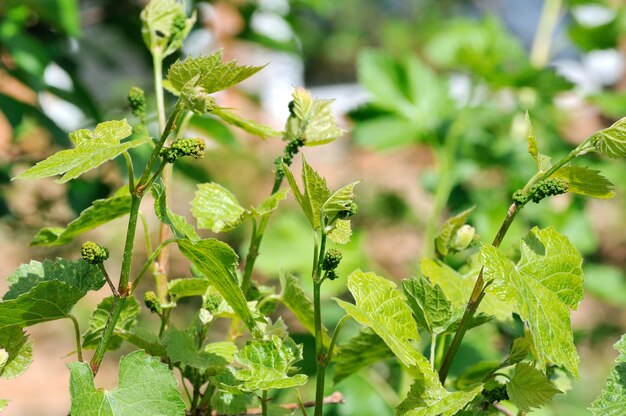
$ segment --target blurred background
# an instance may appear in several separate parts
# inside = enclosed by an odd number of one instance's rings
[[[339,271],[343,277],[358,266],[398,280],[418,273],[421,256],[432,251],[432,238],[443,218],[475,205],[470,221],[485,240],[491,241],[504,216],[512,193],[533,174],[534,164],[526,150],[527,125],[524,116],[528,110],[541,151],[558,159],[595,131],[626,115],[626,2],[619,0],[257,0],[187,1],[188,11],[197,10],[197,23],[179,54],[167,58],[166,66],[181,56],[211,53],[222,47],[226,58],[253,65],[270,64],[237,89],[217,94],[218,104],[279,129],[286,119],[293,86],[307,86],[316,97],[335,98],[334,108],[348,134],[331,145],[304,150],[309,161],[335,188],[353,180],[362,180],[356,191],[360,213],[353,220],[355,231]],[[126,224],[123,218],[85,235],[72,244],[51,248],[28,247],[40,227],[64,226],[96,199],[107,197],[124,183],[123,166],[110,163],[64,185],[50,180],[10,182],[10,178],[43,158],[70,145],[67,132],[128,114],[125,94],[135,84],[153,96],[151,58],[141,39],[139,14],[144,0],[3,0],[0,11],[0,293],[7,291],[6,278],[23,262],[59,256],[78,258],[81,242],[89,238],[111,248],[113,259],[119,258]],[[611,346],[626,329],[626,164],[590,156],[583,163],[602,171],[616,186],[616,197],[609,201],[583,199],[569,194],[525,208],[501,247],[515,256],[519,239],[532,226],[552,225],[569,237],[584,256],[586,298],[572,318],[582,364],[580,381],[563,380],[558,387],[572,391],[555,397],[550,406],[534,415],[583,415],[601,388],[616,355]],[[173,210],[186,216],[196,184],[214,180],[233,191],[244,206],[261,201],[271,190],[273,161],[284,145],[278,140],[266,142],[221,124],[216,118],[193,116],[189,133],[207,138],[210,148],[204,161],[177,165]],[[69,407],[67,362],[73,359],[73,332],[71,322],[57,321],[28,329],[34,344],[34,362],[26,374],[15,380],[0,380],[1,397],[11,399],[6,415],[64,415]],[[312,243],[305,218],[290,202],[270,220],[255,278],[274,285],[280,270],[310,275]],[[399,367],[385,361],[336,385],[348,398],[347,404],[327,410],[332,415],[391,415],[398,400]],[[467,336],[452,375],[481,359],[495,359],[508,348],[509,328],[487,324]],[[105,388],[116,386],[116,364],[122,351],[110,354],[98,381]],[[96,292],[77,305],[75,311],[84,329],[93,307],[104,295]],[[243,254],[250,231],[244,228],[219,236]],[[295,338],[308,351],[314,340],[286,316]],[[172,277],[189,276],[186,263],[173,253]],[[325,285],[327,298],[344,293],[344,279]],[[341,316],[333,301],[324,312],[330,326]],[[154,236],[157,229],[149,199],[144,207]],[[137,263],[143,263],[146,254],[138,236]],[[301,363],[305,372],[314,372],[313,360]],[[120,268],[111,261],[109,273],[114,276]],[[148,118],[155,129],[155,111]]]

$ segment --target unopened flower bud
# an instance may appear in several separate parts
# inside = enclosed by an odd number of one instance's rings
[[[450,247],[457,251],[461,251],[466,249],[470,245],[474,238],[475,234],[475,229],[471,225],[465,224],[458,229],[451,242]]]
[[[86,261],[91,264],[100,264],[105,261],[109,257],[109,253],[107,249],[102,247],[95,243],[90,241],[86,241],[81,248],[81,257]]]

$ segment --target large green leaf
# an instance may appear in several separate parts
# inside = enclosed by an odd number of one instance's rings
[[[312,302],[306,295],[303,289],[300,287],[298,278],[289,274],[287,275],[281,274],[280,277],[281,286],[280,301],[291,311],[306,330],[313,335],[315,334],[314,319],[314,311]],[[326,347],[331,343],[326,328],[323,328],[323,340]]]
[[[131,135],[133,129],[125,119],[117,121],[109,121],[98,124],[93,132],[86,129],[77,130],[69,135],[75,147],[71,149],[63,150],[56,153],[17,176],[13,179],[38,179],[63,174],[58,182],[63,183],[73,179],[132,148],[139,146],[151,139],[147,137],[122,143],[121,140]]]
[[[619,341],[614,344],[614,348],[618,351],[619,355],[616,359],[616,366],[611,370],[605,386],[599,395],[591,405],[589,409],[594,416],[622,416],[626,407],[626,335],[623,335]]]
[[[433,285],[425,278],[421,276],[410,279],[403,280],[402,285],[403,290],[418,325],[422,327],[432,334],[438,334],[443,332],[449,326],[453,311],[452,305],[445,296],[443,290],[437,285]]]
[[[182,240],[178,241],[178,245],[184,256],[188,258],[200,273],[210,281],[211,285],[216,288],[250,330],[255,326],[253,317],[249,309],[244,295],[239,285],[237,274],[237,269],[238,257],[231,247],[224,243],[214,239],[209,239],[201,240],[194,244],[190,240]]]
[[[564,179],[568,184],[568,192],[584,195],[596,198],[607,199],[615,197],[614,185],[598,171],[579,166],[565,166],[553,174],[552,177]]]
[[[254,392],[259,390],[282,389],[304,385],[307,381],[307,376],[303,374],[297,374],[293,376],[288,376],[293,364],[302,359],[302,347],[295,344],[291,339],[281,340],[278,336],[273,336],[268,340],[249,340],[244,348],[235,355],[236,361],[247,368],[237,371],[236,376],[242,383],[242,388],[246,391]]]
[[[289,140],[293,140],[297,138],[304,139],[305,145],[310,146],[319,145],[331,142],[343,135],[345,131],[337,126],[331,107],[333,100],[315,99],[305,88],[295,88],[292,95],[293,100],[290,106],[290,116],[287,121],[285,131],[285,139]]]
[[[10,287],[0,304],[0,331],[15,325],[23,327],[43,322],[64,318],[68,315],[74,305],[90,290],[98,290],[105,282],[101,271],[97,266],[91,265],[82,260],[74,261],[58,259],[54,261],[46,260],[42,263],[35,261],[20,266],[8,279]]]
[[[111,296],[104,299],[97,307],[90,318],[89,323],[89,327],[83,335],[83,348],[91,349],[95,349],[101,340],[103,332],[115,303],[115,298]],[[118,319],[116,323],[114,331],[128,331],[136,324],[138,316],[140,312],[140,305],[134,297],[128,297],[125,301]],[[121,345],[122,339],[114,333],[107,345],[107,350],[113,350],[118,349]]]
[[[178,95],[186,84],[190,82],[202,88],[206,94],[208,94],[222,90],[239,83],[261,70],[263,66],[258,67],[252,66],[239,66],[236,61],[222,62],[222,52],[221,50],[211,55],[196,57],[189,57],[184,60],[178,60],[170,66],[167,76],[168,84],[168,88],[174,93]]]
[[[179,49],[182,45],[183,41],[195,23],[195,15],[188,19],[186,17],[184,2],[180,2],[173,0],[151,0],[141,13],[142,27],[142,34],[144,42],[153,54],[157,54],[163,57],[167,56]],[[176,27],[178,23],[182,27]]]
[[[173,234],[178,238],[186,238],[195,243],[201,239],[192,225],[188,223],[185,217],[174,213],[167,207],[166,203],[167,201],[165,188],[161,181],[158,181],[152,187],[152,193],[155,200],[154,207],[156,216],[158,217],[161,222],[169,226]]]
[[[379,361],[389,358],[394,357],[394,355],[385,342],[369,328],[363,328],[356,336],[350,339],[347,343],[341,344],[338,352],[333,356],[334,370],[334,375],[333,379],[336,384],[362,369]]]
[[[184,366],[192,367],[204,371],[209,369],[216,371],[230,364],[222,355],[208,352],[198,348],[198,343],[194,336],[188,332],[179,330],[171,326],[163,336],[162,341],[166,348],[168,356],[172,363],[179,363]]]
[[[357,270],[348,276],[348,288],[355,299],[356,305],[337,299],[337,303],[353,318],[363,325],[372,329],[377,335],[381,337],[384,341],[405,366],[411,367],[417,364],[420,355],[411,342],[420,340],[415,322],[411,315],[411,310],[406,303],[406,299],[401,292],[396,289],[396,285],[392,282],[371,272],[367,273]]]
[[[192,207],[191,212],[197,220],[198,227],[204,229],[210,229],[214,232],[227,232],[239,226],[245,220],[246,210],[239,203],[234,195],[228,190],[222,186],[216,183],[207,183],[203,184],[199,184],[194,198],[191,203]]]
[[[570,323],[569,309],[575,309],[582,298],[582,258],[570,241],[551,227],[543,230],[534,227],[522,241],[520,261],[515,265],[498,249],[490,245],[484,245],[480,253],[480,258],[485,267],[484,272],[485,280],[493,282],[487,290],[502,299],[513,303],[518,314],[528,326],[532,336],[538,361],[541,366],[552,364],[563,366],[571,375],[578,376],[578,355],[575,348]]]
[[[622,158],[626,157],[626,118],[622,118],[609,127],[599,131],[594,135],[597,139],[596,148],[599,152],[606,156],[613,158]]]
[[[546,404],[555,394],[562,393],[555,386],[550,383],[546,376],[532,366],[532,364],[526,362],[522,362],[516,365],[516,366],[510,381],[506,386],[507,392],[511,401],[523,412],[528,412],[533,408],[538,408]]]
[[[109,198],[95,200],[90,207],[81,212],[79,216],[68,224],[66,228],[43,228],[34,237],[30,244],[32,246],[53,246],[66,244],[71,241],[77,236],[81,234],[129,213],[131,202],[131,196],[127,194],[125,195],[115,195]]]
[[[175,416],[185,416],[185,404],[181,398],[174,375],[158,358],[147,356],[141,349],[121,358],[120,362],[118,387],[110,391],[95,388],[93,375],[88,363],[80,362],[73,362],[68,365],[70,372],[70,390],[72,399],[71,412],[72,416],[145,416],[152,415]]]
[[[20,327],[14,326],[0,330],[0,352],[4,352],[0,356],[0,379],[9,379],[17,377],[26,371],[32,362],[32,351],[33,343],[28,338]]]
[[[477,277],[480,270],[480,265],[475,265],[462,273],[458,272],[442,262],[425,258],[420,263],[421,271],[432,283],[440,286],[447,298],[455,308],[462,308],[464,309],[471,294]],[[509,303],[501,300],[492,294],[487,293],[479,307],[478,312],[493,316],[502,321],[510,321],[512,318],[513,306]]]

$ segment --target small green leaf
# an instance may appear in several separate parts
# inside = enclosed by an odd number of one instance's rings
[[[302,346],[296,345],[291,339],[281,340],[278,336],[273,336],[268,340],[250,340],[243,349],[235,355],[236,361],[247,368],[237,371],[236,376],[241,381],[243,390],[252,392],[260,390],[281,389],[304,385],[307,381],[307,376],[303,374],[297,374],[293,376],[288,376],[293,364],[302,359]]]
[[[339,350],[333,357],[332,361],[335,363],[333,381],[337,383],[364,368],[385,359],[394,357],[394,353],[389,348],[385,342],[369,328],[362,328],[358,334],[347,342],[339,346]]]
[[[354,200],[355,196],[354,191],[354,187],[360,182],[356,181],[345,186],[334,192],[324,203],[322,207],[323,212],[328,215],[344,211],[349,207],[350,203]]]
[[[280,137],[283,133],[272,129],[272,128],[243,118],[231,112],[221,108],[215,108],[211,113],[221,119],[228,124],[240,128],[249,133],[261,137],[263,140],[274,137]]]
[[[515,339],[512,344],[507,359],[502,362],[499,366],[499,368],[503,368],[512,365],[517,364],[526,359],[530,351],[532,340],[530,336],[526,336],[519,338]]]
[[[589,409],[594,416],[622,416],[626,407],[626,335],[623,335],[618,342],[614,344],[614,348],[619,352],[616,362],[616,366],[611,370],[605,386],[599,395],[591,405]]]
[[[0,352],[3,352],[0,356],[0,379],[11,379],[17,377],[25,372],[32,362],[32,353],[33,343],[28,338],[20,327],[16,326],[12,326],[4,329],[0,329]]]
[[[515,369],[510,381],[506,386],[507,392],[511,401],[523,412],[529,412],[531,409],[540,407],[547,403],[554,395],[562,392],[550,383],[546,376],[536,369],[530,363],[522,362],[516,365]]]
[[[538,148],[530,118],[528,110],[525,115],[526,120],[528,125],[528,151],[535,161],[539,172],[544,173],[548,171],[551,166],[550,157],[539,153]]]
[[[197,242],[200,238],[193,226],[187,222],[186,218],[180,215],[173,213],[166,205],[167,197],[166,199],[165,187],[160,180],[152,185],[152,193],[155,200],[154,208],[156,216],[158,217],[161,222],[169,226],[173,234],[178,238],[186,238],[193,242]]]
[[[411,367],[417,364],[420,355],[412,344],[412,341],[418,342],[420,338],[410,310],[402,293],[396,289],[396,285],[392,282],[371,272],[367,273],[357,270],[348,276],[348,281],[347,285],[355,300],[356,305],[334,298],[336,302],[351,316],[359,323],[372,329],[376,334],[380,336],[404,365]]]
[[[109,198],[95,200],[90,207],[85,210],[65,228],[43,228],[34,237],[30,244],[32,246],[51,246],[62,245],[70,242],[77,236],[81,234],[129,213],[132,198],[128,195],[124,195],[118,196],[116,195]]]
[[[168,282],[168,292],[171,302],[175,303],[180,299],[186,297],[203,296],[210,284],[209,280],[202,278],[186,278],[182,279],[173,279]]]
[[[217,371],[222,368],[226,367],[229,363],[223,356],[205,350],[199,349],[197,340],[193,335],[186,331],[181,331],[171,326],[163,336],[162,341],[166,348],[168,356],[172,363],[179,363],[183,366],[191,367],[204,371],[208,370]]]
[[[292,95],[293,100],[290,106],[291,114],[287,121],[285,131],[285,140],[292,140],[299,138],[304,139],[306,146],[310,146],[319,145],[331,142],[343,135],[345,131],[337,126],[331,107],[333,100],[326,100],[313,98],[308,91],[303,88],[295,88]]]
[[[322,224],[323,204],[330,198],[331,194],[324,179],[307,163],[304,156],[302,162],[303,166],[302,171],[303,193],[302,194],[288,166],[283,164],[284,172],[292,191],[305,215],[311,224],[314,230],[319,230]]]
[[[97,307],[90,318],[89,323],[89,327],[83,335],[83,348],[91,349],[95,349],[101,340],[103,332],[115,302],[115,298],[111,296],[104,299]],[[128,297],[125,301],[118,319],[115,326],[115,332],[124,331],[128,331],[136,324],[138,316],[140,312],[140,305],[134,297]],[[121,345],[122,339],[114,333],[107,346],[107,350],[117,350]]]
[[[174,0],[151,0],[141,13],[142,27],[142,34],[145,44],[152,53],[164,57],[170,55],[182,46],[183,41],[195,23],[195,15],[188,19],[186,17],[184,2],[178,2]],[[176,20],[182,23],[182,27],[176,27]]]
[[[204,184],[199,184],[194,198],[191,203],[192,207],[191,212],[197,220],[198,227],[204,229],[210,229],[214,232],[224,232],[229,231],[239,226],[245,219],[246,210],[241,206],[234,195],[225,188],[216,183],[208,183]]]
[[[327,235],[330,240],[337,244],[343,245],[348,243],[352,235],[351,222],[350,220],[337,219],[335,222],[332,229],[328,233]]]
[[[421,276],[408,279],[402,281],[402,288],[418,325],[422,327],[432,334],[434,333],[438,334],[443,332],[449,324],[452,317],[452,305],[447,299],[442,289],[437,285],[433,285],[425,278]]]
[[[609,127],[599,131],[594,135],[597,140],[595,147],[602,154],[611,158],[626,158],[626,118],[622,118]]]
[[[28,264],[21,265],[8,279],[11,286],[0,304],[0,331],[15,325],[24,327],[53,320],[65,318],[70,312],[73,306],[90,290],[96,290],[103,286],[104,280],[101,270],[97,266],[89,264],[83,260],[73,261],[58,259],[54,261],[46,260],[42,263],[34,261]]]
[[[238,282],[237,273],[237,269],[238,257],[231,247],[224,243],[214,239],[207,239],[199,241],[195,244],[188,240],[182,240],[178,241],[178,245],[183,255],[188,258],[201,274],[208,279],[212,286],[216,288],[250,330],[255,326],[253,317],[248,307],[247,302]]]
[[[116,333],[116,335],[135,346],[143,350],[150,355],[164,359],[167,357],[167,353],[158,336],[144,327],[134,327],[129,331],[122,330]]]
[[[513,303],[516,310],[531,332],[539,365],[543,367],[549,364],[563,366],[574,378],[578,376],[578,356],[573,341],[573,335],[570,324],[569,308],[575,309],[583,296],[582,281],[581,256],[567,238],[561,235],[552,227],[542,230],[535,227],[523,240],[521,247],[521,258],[517,265],[511,262],[501,251],[490,245],[484,245],[479,256],[484,266],[485,281],[493,281],[487,290],[502,299]]]
[[[499,367],[499,362],[490,360],[491,361],[482,361],[471,366],[463,371],[455,381],[455,387],[461,390],[467,390],[475,387],[481,384],[483,384],[486,377],[494,373]]]
[[[299,284],[298,278],[292,275],[287,275],[281,274],[280,277],[281,286],[280,301],[290,310],[309,333],[315,335],[314,318],[314,313],[313,304],[302,289]],[[330,339],[327,334],[327,329],[323,327],[323,341],[327,347],[330,343]]]
[[[274,211],[278,208],[279,202],[285,199],[287,195],[287,189],[281,189],[273,194],[256,207],[252,209],[253,214],[257,216],[262,216],[267,215]]]
[[[125,119],[117,121],[109,121],[98,124],[92,133],[85,129],[76,131],[70,134],[70,138],[75,146],[74,148],[60,151],[37,164],[14,178],[15,179],[37,179],[64,174],[58,182],[63,183],[75,178],[109,160],[113,159],[129,149],[139,146],[151,139],[147,137],[122,143],[119,142],[132,134],[132,128]]]
[[[148,356],[141,350],[132,353],[121,358],[119,370],[119,382],[118,387],[111,391],[95,388],[92,372],[88,363],[80,362],[73,362],[68,364],[70,372],[70,390],[72,399],[71,414],[75,416],[129,416],[160,415],[185,416],[185,404],[180,395],[174,375],[158,358]]]
[[[260,71],[264,67],[244,66],[239,66],[236,61],[222,62],[222,52],[221,50],[211,55],[196,57],[189,57],[184,60],[178,60],[170,66],[167,77],[171,91],[177,95],[179,95],[185,85],[190,82],[202,88],[206,94],[208,94],[223,90],[239,83]]]
[[[579,166],[565,166],[554,173],[551,177],[556,178],[560,178],[566,180],[568,184],[568,192],[603,199],[609,199],[615,197],[614,185],[598,171]]]
[[[448,255],[450,244],[455,234],[466,222],[474,207],[472,207],[446,220],[441,227],[435,239],[435,247],[438,254],[442,257]]]

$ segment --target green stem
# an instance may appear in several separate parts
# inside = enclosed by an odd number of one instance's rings
[[[317,248],[317,243],[315,246],[313,272],[312,274],[313,280],[314,296],[314,300],[313,304],[314,308],[315,342],[317,370],[315,407],[314,416],[322,416],[323,410],[324,389],[326,368],[326,360],[323,342],[323,336],[321,312],[321,293],[320,270],[325,251],[326,239],[326,234],[322,233],[318,253]]]
[[[446,349],[447,339],[447,334],[442,334],[439,338],[437,342],[437,346],[435,356],[435,369],[440,368]]]
[[[298,389],[295,389],[297,403],[300,410],[302,414],[302,416],[307,416],[307,412],[303,402],[302,399],[300,392]]]
[[[430,360],[431,366],[435,371],[436,354],[437,338],[437,334],[433,333],[431,334],[430,355]]]
[[[111,280],[105,268],[103,263],[99,263],[98,265],[106,280],[114,296],[119,296],[119,292],[118,291]]]
[[[144,232],[144,237],[146,248],[146,252],[148,253],[152,252],[152,245],[150,237],[149,228],[149,226],[145,215],[140,211],[139,212],[139,217],[141,221],[143,230]]]
[[[120,315],[127,298],[126,296],[114,297],[114,303],[107,322],[104,329],[102,338],[96,349],[95,353],[90,362],[90,366],[93,374],[96,375],[106,351],[107,346],[113,334],[115,326]]]
[[[75,338],[77,351],[77,355],[78,361],[83,362],[82,348],[80,336],[80,330],[79,325],[77,320],[73,315],[69,314],[65,316],[72,321],[74,329],[75,334]]]
[[[210,415],[212,414],[211,399],[216,389],[216,385],[209,384],[205,390],[203,394],[198,407],[205,413],[202,414]]]
[[[550,48],[554,32],[559,20],[561,11],[562,0],[545,0],[530,54],[530,61],[532,65],[538,68],[543,68],[548,62],[550,54]]]
[[[349,315],[344,315],[337,324],[334,331],[329,347],[328,352],[326,355],[326,365],[328,365],[331,361],[334,350],[338,336],[345,322],[352,317]]]
[[[163,59],[160,52],[156,51],[153,51],[153,65],[154,81],[155,93],[157,105],[157,111],[159,123],[159,132],[161,133],[165,131],[165,114],[164,97],[162,83],[162,63]]]
[[[268,403],[267,394],[267,390],[263,390],[262,392],[261,405],[262,412],[262,416],[268,416],[267,401]]]
[[[171,238],[166,240],[157,246],[154,251],[146,261],[142,267],[142,268],[137,274],[133,282],[131,289],[131,293],[134,293],[143,276],[147,273],[150,267],[157,257],[163,248],[170,244],[178,241],[178,238]]]
[[[123,155],[125,159],[127,167],[129,184],[129,190],[131,194],[134,193],[135,189],[135,177],[133,165],[132,160],[128,152],[124,152]]]

